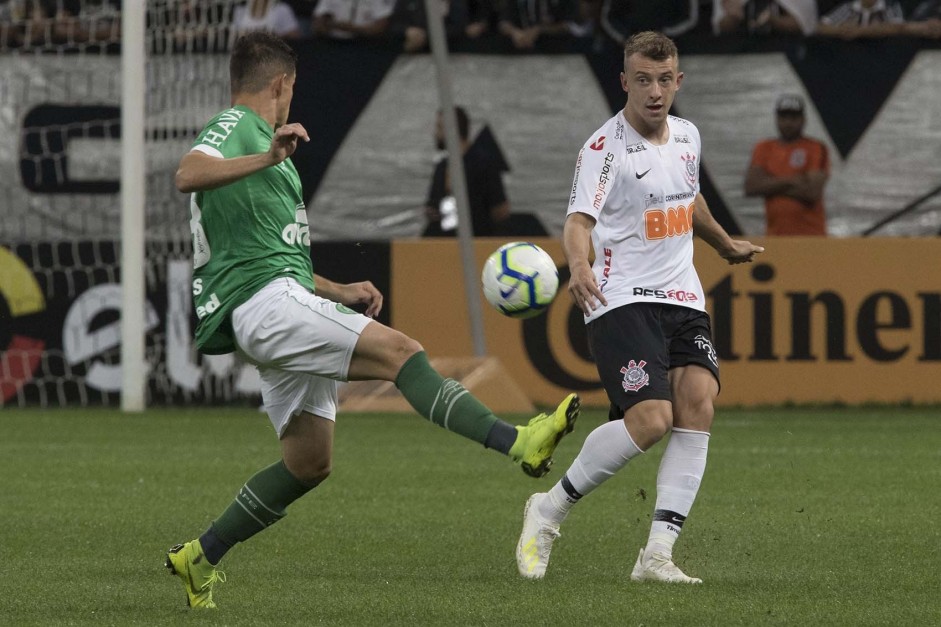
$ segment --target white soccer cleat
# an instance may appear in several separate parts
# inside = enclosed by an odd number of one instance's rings
[[[561,535],[558,526],[553,524],[541,517],[538,511],[538,501],[546,496],[545,492],[531,495],[525,504],[523,528],[516,550],[516,557],[519,571],[522,576],[531,579],[540,579],[544,577],[547,567],[553,542]]]
[[[669,583],[702,584],[702,579],[687,576],[670,559],[663,555],[654,553],[645,556],[645,549],[641,548],[636,562],[631,574],[631,581],[655,581]]]

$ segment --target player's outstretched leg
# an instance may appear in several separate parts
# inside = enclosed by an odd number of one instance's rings
[[[580,398],[574,393],[566,397],[551,414],[541,414],[531,419],[527,425],[516,427],[518,434],[516,440],[509,452],[510,457],[520,463],[524,472],[533,477],[545,476],[552,464],[552,456],[562,437],[572,431],[580,409]]]
[[[213,566],[206,557],[198,539],[186,543],[173,546],[168,551],[165,564],[170,573],[179,576],[187,593],[187,604],[193,608],[217,608],[212,598],[212,588],[216,581],[225,582],[226,578],[224,573]]]
[[[394,382],[406,399],[418,413],[435,424],[506,455],[520,464],[526,474],[537,478],[547,473],[551,463],[551,457],[558,443],[565,434],[571,432],[579,412],[579,400],[576,394],[569,395],[552,414],[540,414],[523,426],[514,426],[498,418],[456,380],[443,377],[432,368],[424,351],[419,351],[411,356],[401,368]]]
[[[702,584],[702,579],[688,576],[673,563],[672,559],[668,556],[641,548],[636,562],[631,574],[631,580],[636,581],[653,581],[669,583]]]
[[[537,493],[529,497],[524,508],[522,532],[516,548],[516,558],[519,572],[524,577],[531,579],[540,579],[544,577],[547,567],[553,542],[560,536],[559,526],[542,517],[539,511],[538,503],[549,495],[542,493]]]

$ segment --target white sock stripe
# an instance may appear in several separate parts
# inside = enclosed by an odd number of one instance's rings
[[[448,429],[448,423],[451,410],[454,406],[457,400],[462,396],[468,393],[466,389],[452,399],[448,407],[443,423],[444,428]]]
[[[236,499],[236,501],[239,505],[247,513],[257,522],[258,522],[261,528],[264,529],[268,526],[261,520],[243,504],[240,500]]]
[[[673,427],[672,430],[673,432],[682,433],[693,434],[697,434],[704,435],[708,437],[711,435],[710,432],[687,429],[683,428]]]
[[[433,421],[434,410],[439,399],[440,399],[444,385],[442,384],[439,388],[433,403],[429,412],[429,420]]]
[[[279,518],[283,517],[280,513],[273,510],[265,504],[262,500],[258,498],[256,494],[245,484],[243,488],[252,498],[268,511]]]
[[[646,452],[640,448],[633,439],[627,427],[626,422],[625,424],[623,420],[619,421],[624,425],[624,431],[630,444],[637,450],[639,454],[643,454]]]

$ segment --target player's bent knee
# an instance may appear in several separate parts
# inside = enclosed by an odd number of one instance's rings
[[[404,358],[406,360],[415,354],[424,350],[423,346],[416,340],[406,335],[402,334],[403,341],[400,351]]]
[[[691,429],[701,431],[709,431],[715,414],[713,399],[704,396],[703,398],[694,399],[677,405],[675,409],[676,418],[675,422],[677,427]]]
[[[424,350],[420,343],[408,336],[397,331],[395,337],[387,348],[388,364],[398,373],[402,366],[414,355]]]
[[[626,412],[624,419],[629,432],[641,450],[646,450],[665,436],[673,425],[673,417],[669,403],[657,401],[645,401],[633,407]]]
[[[331,473],[332,467],[330,462],[324,463],[313,463],[304,465],[296,471],[292,469],[292,474],[294,474],[298,480],[307,485],[312,487],[318,485],[327,479]]]

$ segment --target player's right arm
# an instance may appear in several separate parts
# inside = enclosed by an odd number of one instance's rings
[[[562,243],[564,252],[570,271],[569,290],[576,304],[587,316],[598,307],[597,301],[606,306],[607,302],[598,285],[589,260],[591,248],[591,234],[596,222],[592,216],[581,212],[575,212],[568,215],[564,225]]]
[[[182,157],[175,176],[176,187],[181,192],[186,193],[204,191],[224,186],[269,167],[279,164],[290,156],[296,149],[299,139],[309,142],[309,136],[301,124],[293,123],[281,126],[275,131],[268,152],[229,158],[208,154],[198,149],[192,150]]]
[[[382,308],[384,299],[380,291],[369,281],[344,284],[338,283],[316,274],[313,274],[316,287],[315,293],[319,296],[347,306],[366,305],[365,316],[373,318],[378,315]]]

